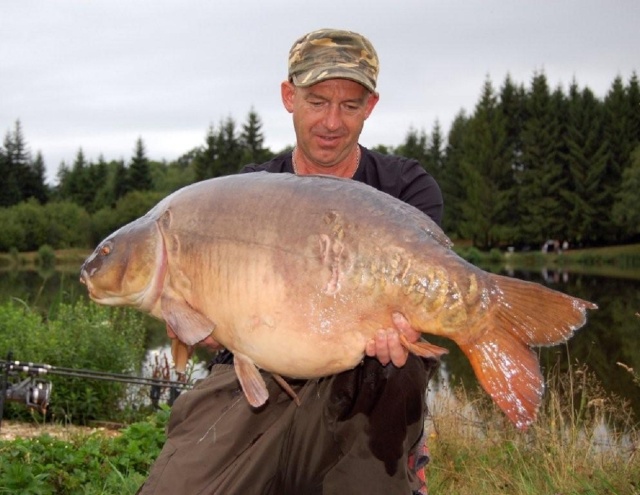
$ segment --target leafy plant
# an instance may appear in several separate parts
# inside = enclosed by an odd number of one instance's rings
[[[29,439],[18,439],[7,442],[0,442],[0,492],[13,495],[94,494],[111,495],[133,494],[142,482],[152,462],[158,455],[165,440],[165,429],[169,413],[165,407],[145,421],[133,424],[114,437],[99,433],[76,436],[67,441],[44,435]]]

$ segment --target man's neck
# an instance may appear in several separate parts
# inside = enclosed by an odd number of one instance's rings
[[[334,165],[328,166],[324,166],[315,164],[311,161],[306,159],[303,154],[298,148],[294,148],[292,155],[292,159],[294,171],[297,175],[309,175],[314,174],[329,175],[346,178],[352,178],[357,170],[360,160],[360,149],[357,145],[353,151],[348,155],[346,159]]]

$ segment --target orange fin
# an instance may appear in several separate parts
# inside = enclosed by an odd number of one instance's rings
[[[535,420],[544,390],[544,384],[537,357],[531,347],[557,344],[565,341],[586,322],[586,310],[598,308],[595,304],[559,292],[538,284],[498,275],[490,275],[493,285],[489,311],[480,328],[470,328],[467,335],[480,335],[477,339],[458,343],[468,358],[482,386],[515,425],[524,430]]]
[[[261,407],[267,400],[269,395],[264,380],[255,364],[247,357],[241,354],[234,354],[234,366],[237,377],[250,405],[254,407]]]
[[[174,365],[175,371],[180,374],[184,374],[186,370],[187,363],[192,354],[193,348],[192,346],[189,346],[177,339],[172,339],[171,344],[171,352]]]
[[[598,309],[595,304],[554,290],[539,284],[497,275],[491,275],[497,289],[495,297],[495,314],[496,324],[508,329],[523,342],[531,346],[552,345],[564,342],[586,323],[586,309]]]
[[[494,328],[473,344],[460,345],[470,362],[481,385],[517,428],[525,429],[535,420],[544,390],[544,384],[536,354],[525,344],[502,329]]]
[[[272,373],[272,375],[275,380],[293,400],[297,406],[301,406],[301,401],[295,392],[285,380],[279,374]]]
[[[420,341],[413,343],[409,342],[405,336],[401,333],[399,333],[399,338],[402,345],[412,353],[425,358],[433,358],[440,359],[442,355],[448,354],[449,351],[445,348],[443,348],[425,341]]]

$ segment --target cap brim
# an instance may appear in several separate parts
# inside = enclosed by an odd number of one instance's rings
[[[343,68],[338,69],[334,66],[327,69],[315,68],[309,71],[294,75],[291,78],[294,85],[298,87],[308,87],[321,82],[332,79],[344,79],[351,80],[360,84],[373,93],[375,93],[375,87],[369,78],[363,75],[360,71]]]

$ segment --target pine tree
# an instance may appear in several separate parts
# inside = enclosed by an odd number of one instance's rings
[[[218,158],[218,139],[217,134],[213,125],[210,125],[205,138],[205,146],[198,149],[192,161],[195,179],[197,181],[201,181],[212,177],[214,168]]]
[[[638,238],[640,235],[640,205],[638,201],[638,191],[640,191],[640,145],[638,145],[631,155],[631,164],[623,171],[621,184],[619,189],[616,193],[616,201],[613,208],[612,215],[616,225],[621,229],[623,238]]]
[[[111,198],[113,202],[112,206],[115,206],[115,202],[133,190],[130,180],[130,176],[123,160],[120,160],[115,163]]]
[[[445,162],[444,139],[439,121],[435,121],[427,150],[427,154],[424,165],[427,171],[439,182],[443,173]]]
[[[428,160],[428,139],[426,133],[423,129],[419,131],[412,126],[411,126],[405,137],[404,142],[397,147],[394,151],[395,154],[405,157],[414,159],[421,163],[424,168]]]
[[[74,162],[70,171],[66,177],[66,181],[61,190],[63,199],[68,199],[86,209],[93,201],[95,192],[91,187],[89,176],[89,170],[90,166],[85,157],[83,150],[80,148],[77,153]]]
[[[242,125],[242,131],[240,135],[240,144],[243,150],[242,155],[242,165],[249,163],[253,163],[258,164],[268,160],[273,156],[264,146],[264,136],[262,130],[262,123],[260,118],[253,108],[249,112],[246,122]]]
[[[521,171],[523,167],[522,162],[522,133],[525,115],[525,111],[526,91],[522,85],[516,85],[508,74],[499,93],[499,106],[505,119],[506,133],[506,146],[510,150],[512,157],[512,169],[515,171]]]
[[[146,155],[145,147],[142,138],[138,138],[135,145],[134,155],[129,167],[129,183],[134,190],[139,190],[144,191],[152,189],[152,179],[150,169],[149,161]]]
[[[462,211],[461,232],[464,237],[472,239],[475,246],[487,249],[509,240],[510,235],[504,230],[509,218],[511,197],[513,190],[513,175],[511,165],[511,153],[507,146],[506,124],[502,110],[498,107],[497,98],[491,83],[488,79],[484,86],[481,98],[468,125],[468,134],[465,139],[463,156],[461,162],[462,180],[465,196],[461,205]]]
[[[600,242],[611,234],[609,213],[613,203],[613,192],[605,187],[607,168],[607,151],[603,136],[603,127],[602,108],[595,96],[587,87],[581,92],[574,81],[570,88],[568,102],[568,123],[565,142],[567,146],[566,159],[568,173],[571,179],[566,185],[563,192],[568,214],[565,218],[568,239],[582,243],[594,244]]]
[[[104,159],[103,155],[100,155],[97,163],[90,166],[88,170],[88,186],[92,193],[92,198],[91,202],[86,208],[89,213],[93,213],[106,205],[110,205],[113,201],[112,194],[112,188],[110,187],[108,166]]]
[[[22,131],[21,123],[17,119],[13,133],[8,132],[4,142],[5,154],[5,166],[7,175],[3,177],[3,183],[6,179],[6,191],[3,195],[4,201],[8,201],[12,204],[28,199],[32,194],[34,180],[31,168],[31,156]],[[19,191],[16,198],[16,186]]]
[[[217,146],[218,154],[213,171],[212,176],[215,177],[233,174],[237,172],[241,166],[242,154],[242,148],[236,130],[236,124],[232,117],[229,117],[220,123],[220,127],[217,136]]]
[[[10,132],[5,136],[4,146],[0,146],[0,176],[2,179],[0,182],[0,207],[4,207],[11,206],[21,201],[21,191],[13,170],[7,151],[5,148],[11,139]]]
[[[443,170],[439,178],[439,184],[443,194],[445,207],[443,218],[443,229],[453,237],[461,235],[462,203],[465,198],[463,183],[462,163],[464,155],[465,138],[468,133],[469,119],[462,110],[455,118],[449,131],[448,136]]]
[[[42,204],[47,203],[49,196],[49,191],[47,185],[46,187],[45,178],[46,168],[44,163],[44,159],[41,152],[38,150],[35,160],[32,161],[29,168],[30,170],[30,179],[24,194],[27,198],[32,197]]]
[[[563,238],[565,233],[563,220],[566,215],[563,206],[561,192],[568,179],[564,176],[559,154],[562,143],[560,116],[562,112],[563,93],[559,90],[551,95],[545,74],[540,73],[534,75],[526,101],[526,112],[522,135],[522,169],[518,174],[519,186],[518,195],[518,204],[520,223],[518,235],[520,242],[541,245],[547,238]]]

